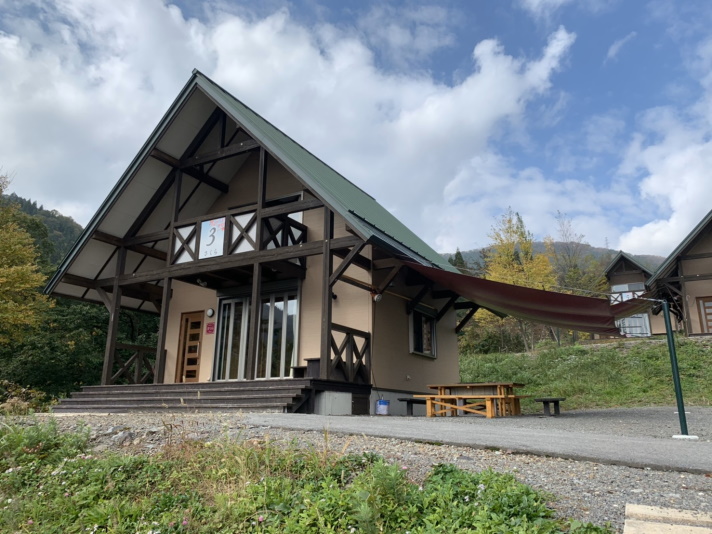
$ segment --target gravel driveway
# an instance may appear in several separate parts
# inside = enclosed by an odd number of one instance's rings
[[[341,452],[373,452],[406,467],[412,479],[417,482],[424,478],[433,464],[452,463],[464,469],[476,471],[487,469],[512,473],[522,482],[553,495],[551,505],[559,515],[600,524],[610,523],[618,532],[622,532],[626,503],[677,508],[712,513],[712,473],[695,474],[558,458],[528,454],[515,454],[502,447],[496,450],[418,442],[359,434],[343,434],[327,430],[291,430],[261,423],[270,419],[269,415],[224,413],[204,414],[143,414],[80,415],[44,416],[56,418],[61,429],[74,430],[87,423],[92,431],[92,446],[98,451],[118,449],[130,453],[158,451],[167,440],[186,439],[210,440],[225,437],[232,439],[266,439]],[[478,418],[477,423],[486,429],[496,425],[521,428],[563,430],[608,435],[614,443],[618,436],[639,436],[663,438],[679,433],[674,408],[644,408],[566,412],[561,418],[528,416],[488,420]],[[712,442],[712,407],[691,408],[688,418],[690,433],[699,436],[701,442]],[[416,425],[429,424],[425,418],[411,418]],[[394,422],[409,418],[393,418]]]

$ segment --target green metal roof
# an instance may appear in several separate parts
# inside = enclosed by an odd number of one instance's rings
[[[443,269],[456,272],[455,268],[382,206],[373,198],[307,150],[200,72],[195,70],[193,74],[197,85],[239,123],[275,157],[305,183],[333,209],[348,221],[349,225],[367,240],[374,238],[421,263],[423,259]]]

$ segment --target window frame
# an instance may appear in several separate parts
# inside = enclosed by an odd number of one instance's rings
[[[413,309],[408,318],[409,326],[409,354],[433,359],[437,359],[437,318],[435,310],[425,306],[419,305]],[[422,350],[424,343],[424,339],[420,339],[420,346],[421,350],[417,350],[416,336],[416,321],[420,318],[424,318],[429,320],[431,335],[431,339],[430,343],[432,348],[429,352]],[[421,337],[423,331],[421,329]]]

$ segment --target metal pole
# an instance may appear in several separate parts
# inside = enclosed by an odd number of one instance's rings
[[[674,384],[676,396],[680,424],[681,434],[687,436],[688,432],[684,403],[679,374],[677,358],[673,334],[670,317],[669,305],[667,300],[662,300],[665,324],[667,334],[668,348],[670,356]]]

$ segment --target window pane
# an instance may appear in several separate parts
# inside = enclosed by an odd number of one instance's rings
[[[260,312],[258,342],[258,354],[255,378],[266,378],[269,335],[270,301],[269,299],[262,299],[262,304]]]
[[[271,361],[270,372],[270,377],[281,377],[280,371],[282,355],[282,342],[284,311],[284,298],[279,298],[275,300],[273,312],[273,322],[271,335],[272,339]]]
[[[297,310],[297,298],[295,294],[289,297],[287,308],[287,313],[285,351],[284,376],[290,376],[291,372],[291,366],[296,363],[295,357],[296,353],[296,332]]]
[[[234,379],[241,378],[238,373],[239,371],[239,364],[243,333],[242,330],[244,307],[242,302],[234,302],[234,314],[232,328],[232,337],[230,341],[230,356],[229,377],[227,378]]]

